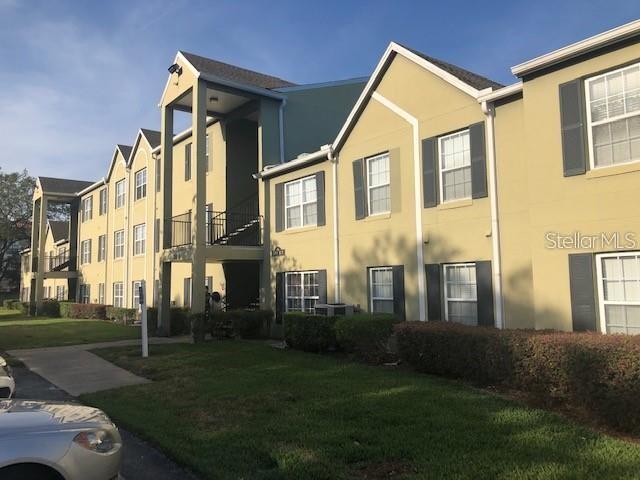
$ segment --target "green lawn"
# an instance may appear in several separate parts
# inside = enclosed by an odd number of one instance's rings
[[[31,317],[25,316],[18,312],[4,309],[0,309],[0,350],[6,350],[26,348],[33,348],[81,344],[139,338],[141,332],[135,327],[117,325],[111,322],[99,320],[80,320],[64,318],[53,318]]]
[[[230,341],[195,345],[152,346],[150,359],[140,359],[138,347],[98,350],[103,357],[134,372],[152,379],[153,383],[82,396],[82,400],[105,410],[116,422],[136,432],[205,478],[218,479],[415,479],[617,479],[640,477],[640,446],[587,430],[551,413],[533,409],[451,382],[385,367],[370,367],[325,356],[278,350],[264,345]]]

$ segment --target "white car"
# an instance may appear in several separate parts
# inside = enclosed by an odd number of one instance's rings
[[[5,480],[115,480],[120,478],[119,473],[122,455],[122,440],[117,428],[102,410],[75,404],[24,400],[0,400],[0,479]]]
[[[15,381],[12,374],[11,369],[3,357],[0,356],[0,399],[5,398],[10,398],[14,395],[15,391]]]

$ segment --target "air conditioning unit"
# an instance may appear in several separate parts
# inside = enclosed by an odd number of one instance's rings
[[[345,316],[354,314],[354,305],[341,304],[316,304],[315,309],[315,314],[325,316]]]

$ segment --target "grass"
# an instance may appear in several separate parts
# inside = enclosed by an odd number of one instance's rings
[[[449,381],[384,367],[370,367],[325,356],[278,350],[264,345],[229,341],[195,345],[152,346],[149,359],[142,360],[136,347],[99,350],[97,354],[133,372],[154,379],[153,383],[82,396],[84,402],[103,408],[116,422],[138,433],[178,461],[208,479],[470,479],[637,479],[640,465],[640,446],[585,429],[549,412],[527,408],[516,403]]]
[[[101,320],[84,320],[60,318],[29,317],[13,310],[0,309],[0,350],[4,350],[71,345],[139,338],[140,333],[138,328],[128,326],[124,326]]]

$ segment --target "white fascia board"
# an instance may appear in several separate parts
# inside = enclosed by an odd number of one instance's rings
[[[190,127],[174,135],[173,140],[173,145],[191,136],[192,132],[192,127]],[[213,117],[207,117],[207,121],[206,126],[207,128],[220,120]],[[151,150],[151,154],[156,154],[161,152],[161,145],[159,145]]]
[[[260,172],[254,175],[254,178],[259,179],[263,179],[271,177],[290,170],[294,170],[306,166],[306,165],[324,157],[328,157],[330,150],[330,145],[317,151],[296,159],[277,165],[278,166],[267,167]]]
[[[92,191],[93,190],[101,186],[106,184],[106,181],[104,177],[103,178],[82,190],[76,193],[77,196],[81,196]]]
[[[640,20],[635,20],[626,24],[569,45],[517,65],[511,67],[511,72],[515,75],[519,77],[548,66],[555,64],[573,57],[624,39],[635,34],[640,33]]]
[[[520,81],[513,84],[490,92],[479,96],[477,100],[479,103],[486,102],[491,102],[500,99],[522,92],[523,88],[522,82]]]

